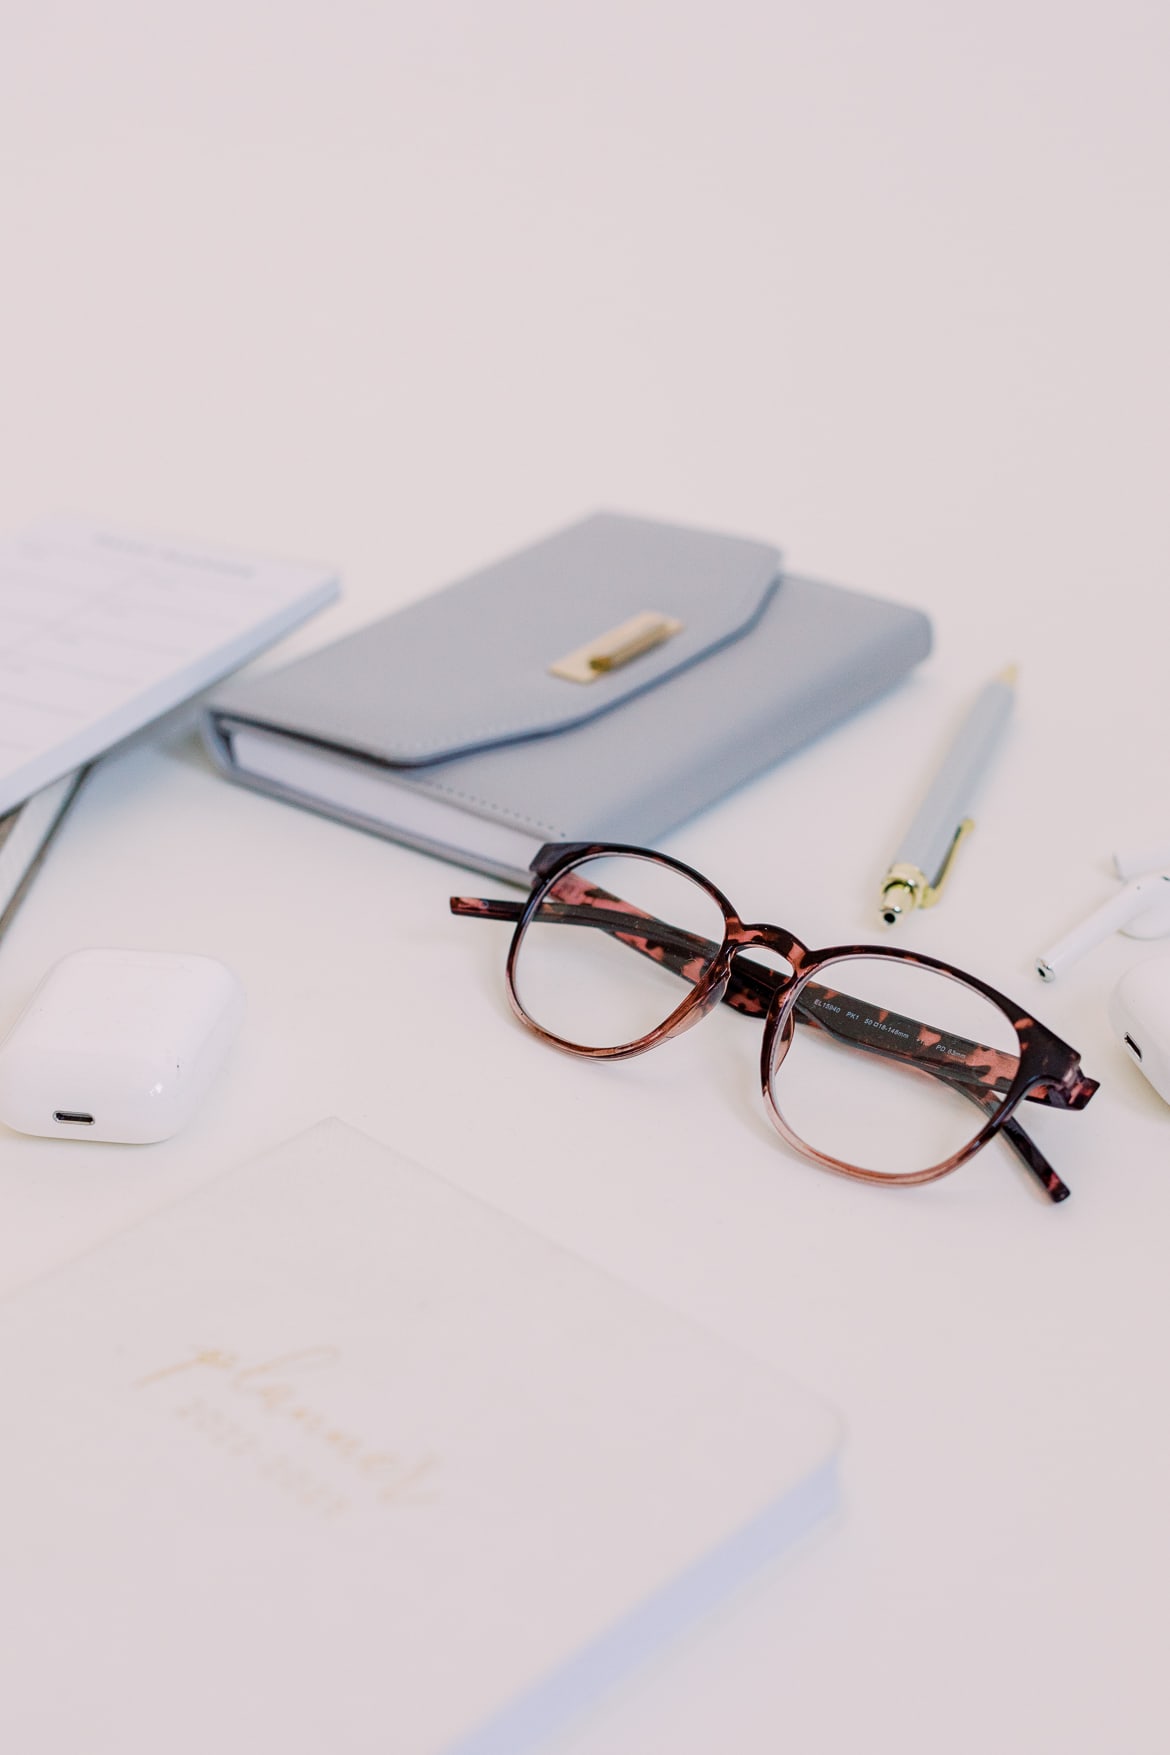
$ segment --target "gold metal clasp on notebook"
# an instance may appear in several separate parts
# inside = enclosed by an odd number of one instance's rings
[[[590,683],[657,646],[681,631],[684,624],[666,613],[646,611],[635,616],[549,666],[550,674],[578,683]]]

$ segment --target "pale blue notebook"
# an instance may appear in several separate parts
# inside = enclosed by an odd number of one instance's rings
[[[227,685],[204,721],[208,748],[225,773],[245,784],[501,876],[521,879],[538,847],[547,841],[603,839],[647,844],[883,692],[929,651],[931,626],[922,611],[783,572],[778,550],[765,543],[601,512],[280,670]],[[663,637],[626,657],[614,635],[649,618]],[[585,650],[598,658],[587,683],[567,679],[561,662]]]
[[[815,1524],[833,1504],[840,1422],[813,1394],[335,1120],[226,1175],[0,1306],[0,1444],[6,1488],[0,1522],[1,1747],[25,1755],[205,1755],[214,1748],[286,1755],[521,1755],[541,1742]]]

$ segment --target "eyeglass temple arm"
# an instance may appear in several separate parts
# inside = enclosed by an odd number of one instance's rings
[[[1001,1122],[1000,1132],[1055,1204],[1069,1198],[1070,1191],[1014,1115]],[[970,1090],[966,1094],[990,1115],[995,1113],[994,1095],[989,1092],[979,1093]]]
[[[864,1004],[851,996],[810,982],[804,989],[796,1007],[804,1023],[821,1027],[859,1047],[903,1060],[966,1088],[1000,1095],[1009,1089],[1018,1068],[1018,1057],[886,1010],[882,1024],[876,1027],[854,1010]],[[725,1004],[756,1015],[766,1007],[783,978],[764,966],[752,966],[736,956]],[[1083,1109],[1100,1084],[1082,1074],[1077,1066],[1075,1076],[1067,1082],[1037,1082],[1024,1094],[1027,1100],[1063,1109]],[[887,1032],[913,1033],[913,1040],[903,1043]]]
[[[458,916],[472,916],[514,923],[519,921],[527,903],[491,898],[483,898],[460,896],[451,896],[449,900],[451,913]],[[587,924],[597,924],[591,917]]]
[[[1015,1074],[1014,1057],[888,1012],[880,1035],[852,1010],[860,1004],[847,995],[831,995],[827,988],[809,983],[796,1006],[802,1022],[821,1027],[859,1047],[910,1063],[967,1091],[1006,1092]],[[709,961],[717,947],[709,940],[637,912],[548,899],[541,910],[561,924],[588,926],[604,930],[673,972],[693,980],[686,968],[698,955]],[[763,1015],[786,977],[762,965],[736,955],[723,1002],[749,1016]],[[513,922],[520,920],[526,903],[483,898],[452,897],[452,913]],[[1096,1081],[1084,1079],[1070,1092],[1055,1084],[1035,1085],[1026,1095],[1029,1100],[1061,1107],[1083,1107],[1096,1088]],[[904,1046],[893,1033],[900,1028],[914,1037]],[[834,998],[842,1004],[826,1009]]]

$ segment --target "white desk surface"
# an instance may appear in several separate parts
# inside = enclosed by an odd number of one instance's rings
[[[239,970],[252,1010],[231,1070],[186,1136],[147,1150],[0,1138],[0,1289],[12,1289],[267,1145],[334,1111],[823,1390],[849,1418],[843,1519],[585,1729],[581,1754],[808,1751],[1163,1750],[1168,1734],[1164,1684],[1170,1115],[1108,1037],[1104,1001],[1115,978],[1151,948],[1117,937],[1048,990],[1029,973],[1033,953],[1109,892],[1112,844],[1168,835],[1166,410],[1170,403],[1166,10],[1131,0],[1102,9],[999,0],[967,14],[917,3],[691,7],[645,1],[414,8],[214,0],[184,14],[67,1],[8,10],[0,27],[0,212],[6,243],[1,310],[0,518],[8,527],[61,507],[340,564],[347,597],[281,651],[304,650],[600,504],[777,539],[799,569],[922,604],[935,619],[937,654],[901,691],[671,838],[745,909],[822,944],[870,935],[872,891],[938,746],[988,673],[1021,663],[1020,711],[947,900],[901,939],[984,974],[1076,1043],[1103,1090],[1083,1115],[1041,1115],[1036,1130],[1074,1194],[1052,1209],[998,1146],[942,1185],[901,1193],[841,1182],[786,1154],[762,1117],[752,1031],[728,1015],[645,1060],[600,1068],[552,1055],[509,1020],[502,991],[505,930],[450,918],[446,896],[477,887],[465,873],[230,787],[181,728],[112,762],[85,794],[0,956],[0,1026],[12,1019],[47,965],[73,946],[121,943],[208,951]]]

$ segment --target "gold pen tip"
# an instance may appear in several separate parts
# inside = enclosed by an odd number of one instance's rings
[[[1019,670],[1019,666],[1015,663],[1011,663],[1002,670],[998,680],[1010,686],[1014,686],[1018,680]]]
[[[900,879],[894,879],[883,887],[880,904],[880,916],[885,926],[893,926],[907,913],[913,910],[917,904],[917,894],[912,884]]]

